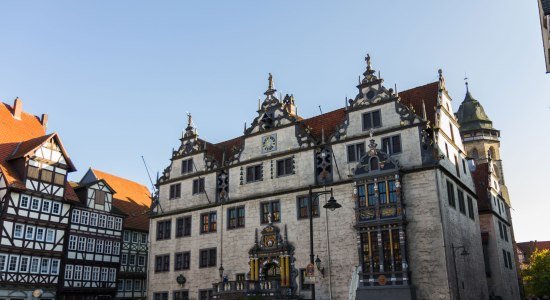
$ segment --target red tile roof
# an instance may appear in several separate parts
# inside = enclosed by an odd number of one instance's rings
[[[325,113],[311,118],[305,119],[300,122],[310,129],[310,133],[317,141],[321,141],[324,133],[325,140],[327,140],[337,131],[338,125],[342,124],[345,121],[347,112],[345,108],[341,108],[336,110]]]
[[[403,104],[409,107],[411,104],[414,109],[417,115],[422,116],[423,106],[423,102],[426,109],[427,118],[433,126],[435,123],[435,108],[437,105],[437,101],[439,93],[439,81],[410,89],[399,93],[399,95]]]
[[[11,187],[23,190],[26,188],[19,174],[8,160],[19,157],[22,152],[28,153],[32,149],[39,145],[53,136],[53,134],[47,135],[44,127],[37,116],[32,115],[23,111],[19,120],[13,117],[14,108],[6,103],[0,103],[0,170],[5,176],[7,185]],[[78,201],[76,195],[68,183],[66,188],[65,199],[73,201]]]
[[[531,255],[536,249],[541,250],[547,249],[550,250],[550,241],[530,241],[528,242],[516,243],[517,247],[523,252],[524,258],[524,263],[529,263],[529,259]]]
[[[91,169],[97,179],[102,179],[106,181],[108,185],[114,189],[115,193],[113,196],[113,205],[129,216],[124,221],[124,227],[126,228],[147,231],[149,230],[149,211],[152,200],[150,192],[146,186],[133,181],[94,169]]]

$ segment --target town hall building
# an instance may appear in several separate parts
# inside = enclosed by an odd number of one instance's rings
[[[484,252],[478,194],[471,171],[476,168],[463,141],[459,121],[453,112],[450,98],[441,69],[437,81],[401,92],[385,87],[367,55],[366,69],[359,83],[357,96],[340,109],[306,119],[297,114],[296,101],[292,95],[277,96],[273,78],[270,74],[264,100],[259,105],[253,121],[240,136],[220,143],[211,143],[200,138],[190,116],[181,138],[181,146],[171,154],[171,162],[157,182],[158,194],[150,224],[151,244],[148,271],[148,298],[153,300],[200,299],[240,299],[248,295],[267,299],[311,299],[314,295],[318,299],[490,299],[489,286],[518,284],[511,271],[504,276],[487,277],[486,256],[496,255],[497,251]],[[333,210],[323,208],[335,201],[342,207]],[[515,270],[514,260],[505,255],[511,270]],[[502,299],[520,299],[514,292]],[[512,247],[501,248],[513,255]],[[503,220],[502,214],[492,218]]]

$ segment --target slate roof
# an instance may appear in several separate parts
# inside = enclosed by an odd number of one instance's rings
[[[111,187],[115,190],[115,194],[113,196],[113,205],[128,216],[124,219],[124,227],[126,228],[147,231],[149,230],[149,211],[152,200],[150,192],[146,186],[130,180],[95,169],[91,169],[97,179],[103,179]]]
[[[468,91],[456,114],[460,127],[461,132],[484,129],[494,130],[492,122],[489,118],[485,112],[483,107],[480,102],[473,98],[469,91]]]
[[[14,188],[25,190],[26,188],[20,176],[9,160],[21,157],[37,147],[56,134],[47,135],[44,127],[37,116],[32,115],[23,111],[19,120],[13,117],[14,108],[7,103],[0,103],[0,170],[4,175],[8,186]],[[79,201],[71,186],[67,183],[65,187],[66,190],[65,195],[66,200],[75,201]]]

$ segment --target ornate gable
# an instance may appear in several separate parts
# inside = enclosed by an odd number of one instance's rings
[[[287,94],[282,101],[276,97],[275,92],[277,91],[274,87],[273,77],[270,72],[268,82],[268,88],[264,94],[266,97],[262,103],[258,102],[258,116],[255,118],[250,127],[245,129],[245,134],[249,134],[253,133],[266,131],[278,127],[296,122],[299,118],[296,114],[296,108],[293,96]]]
[[[393,158],[388,154],[384,152],[377,148],[377,145],[372,137],[372,130],[369,145],[368,144],[369,149],[363,157],[361,157],[360,161],[355,169],[355,178],[358,179],[363,177],[368,176],[378,175],[386,173],[394,172],[398,171],[400,167],[399,163],[397,159]]]

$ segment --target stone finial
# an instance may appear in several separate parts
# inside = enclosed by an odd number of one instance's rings
[[[440,90],[442,90],[446,89],[445,84],[445,80],[444,78],[442,69],[438,69],[439,86]]]
[[[268,89],[274,89],[274,86],[273,77],[271,73],[269,73],[268,82]]]

